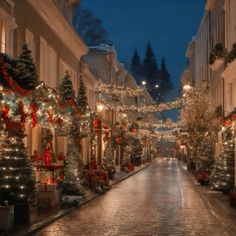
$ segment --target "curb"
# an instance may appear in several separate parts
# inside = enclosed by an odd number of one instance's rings
[[[36,223],[29,227],[31,229],[23,230],[16,235],[21,236],[28,236],[33,235],[41,230],[54,222],[59,219],[70,213],[93,200],[104,194],[110,190],[112,189],[112,188],[104,192],[96,194],[96,195],[91,197],[91,198],[85,200],[77,207],[72,207],[68,209],[61,210],[56,214],[38,223]],[[111,187],[116,185],[125,180],[131,176],[147,168],[151,163],[152,162],[148,163],[144,166],[138,170],[131,173],[125,176],[111,184]]]

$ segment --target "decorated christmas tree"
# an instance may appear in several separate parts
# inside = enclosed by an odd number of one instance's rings
[[[0,191],[1,195],[0,200],[0,204],[7,200],[10,204],[23,203],[28,203],[32,199],[34,192],[34,188],[35,184],[32,169],[30,162],[28,158],[28,154],[23,141],[24,135],[22,131],[8,131],[5,135],[5,131],[1,129],[0,134],[1,147],[0,148]]]
[[[38,78],[36,71],[35,65],[32,58],[31,52],[28,48],[27,44],[24,44],[22,50],[22,52],[18,59],[16,67],[17,71],[17,76],[16,80],[19,86],[25,89],[33,90],[37,86]]]
[[[222,149],[221,154],[218,160],[216,160],[212,174],[210,179],[211,181],[211,185],[212,185],[214,189],[223,191],[224,192],[229,192],[234,186],[234,169],[235,171],[234,162],[235,152],[234,148],[235,148],[234,142],[234,138],[230,127],[228,127],[223,130],[222,135]]]
[[[103,165],[104,169],[108,171],[109,175],[109,177],[112,179],[113,178],[116,171],[115,166],[114,153],[114,149],[111,139],[109,139],[107,143],[107,144],[106,148],[104,152]]]
[[[131,156],[131,160],[132,164],[137,165],[141,165],[142,150],[142,146],[140,140],[138,138],[134,138],[134,136],[131,140],[132,149]]]
[[[86,93],[86,88],[81,77],[80,76],[80,81],[78,93],[77,100],[77,106],[78,108],[81,112],[83,114],[86,112],[87,106],[88,105]]]
[[[59,92],[61,100],[64,102],[68,99],[74,99],[74,94],[73,85],[69,74],[68,71],[67,71],[59,87]]]
[[[62,194],[77,195],[84,195],[84,191],[81,184],[82,180],[82,174],[83,166],[81,154],[81,147],[80,143],[81,139],[79,130],[78,117],[76,112],[72,112],[72,122],[69,128],[68,142],[67,149],[67,158],[65,161],[65,171],[64,169],[65,179],[61,186],[62,190]],[[64,102],[69,99],[74,99],[74,92],[71,80],[69,74],[67,72],[60,86],[59,90],[61,98]]]
[[[21,130],[16,131],[10,130],[6,132],[1,125],[0,132],[0,206],[7,202],[10,204],[15,206],[14,214],[15,222],[27,222],[29,219],[29,202],[33,199],[35,190],[35,182],[33,174],[32,167],[30,161],[28,157],[28,153],[23,141],[24,135],[23,131]]]
[[[200,144],[198,148],[199,167],[199,171],[202,172],[211,173],[213,167],[214,161],[214,147],[210,140],[206,139],[204,139]]]

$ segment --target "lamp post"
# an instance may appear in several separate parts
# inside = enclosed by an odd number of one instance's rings
[[[103,102],[99,101],[98,101],[96,105],[97,111],[98,112],[102,112],[105,108],[105,106]]]

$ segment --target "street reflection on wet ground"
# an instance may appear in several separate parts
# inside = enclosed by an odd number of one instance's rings
[[[158,158],[149,167],[117,185],[105,194],[52,224],[40,232],[35,235],[42,236],[62,236],[66,235],[101,236],[111,236],[115,235],[120,236],[131,236],[170,235],[177,236],[184,235],[188,236],[193,235],[203,236],[212,235],[216,236],[231,235],[235,235],[230,228],[223,225],[214,214],[213,210],[205,203],[192,181],[186,176],[174,158]]]

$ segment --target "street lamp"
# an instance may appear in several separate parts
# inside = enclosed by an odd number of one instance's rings
[[[157,84],[156,83],[155,88],[159,88],[159,85]]]
[[[187,92],[191,89],[193,88],[189,85],[187,84],[183,86],[183,90]]]
[[[105,108],[105,106],[103,102],[99,101],[98,101],[96,105],[97,109],[97,112],[102,112]]]
[[[146,85],[146,81],[142,81],[142,85],[146,86],[144,85]]]

